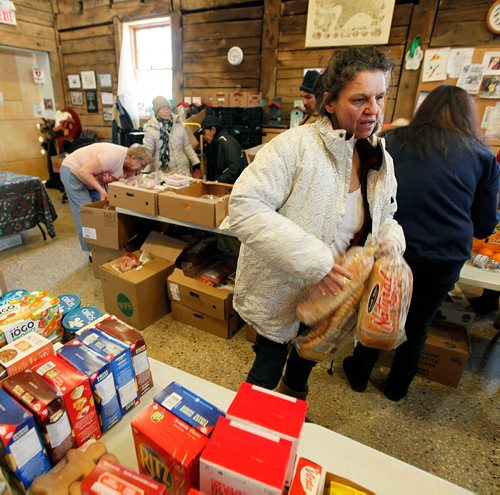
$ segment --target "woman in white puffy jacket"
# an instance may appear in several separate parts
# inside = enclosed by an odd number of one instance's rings
[[[200,161],[190,142],[185,129],[178,116],[172,113],[170,104],[167,99],[161,96],[157,96],[153,101],[153,108],[155,115],[145,124],[144,129],[145,133],[143,141],[143,145],[150,151],[153,156],[155,161],[154,166],[156,170],[184,175],[191,176],[191,167],[199,165]]]
[[[323,290],[334,294],[344,289],[343,277],[351,275],[336,263],[336,257],[354,244],[377,244],[404,252],[405,244],[402,229],[393,218],[396,207],[396,184],[392,160],[385,150],[383,140],[373,139],[385,99],[387,85],[386,76],[393,64],[376,47],[349,47],[335,53],[317,83],[316,91],[320,115],[316,123],[291,129],[276,137],[258,152],[253,163],[246,168],[236,182],[229,202],[229,215],[220,228],[227,228],[241,240],[234,296],[234,306],[245,321],[257,330],[256,357],[246,381],[272,390],[279,385],[280,392],[304,399],[308,390],[307,381],[315,363],[300,357],[294,347],[289,346],[300,330],[296,314],[297,303],[306,296],[307,287],[319,282]]]

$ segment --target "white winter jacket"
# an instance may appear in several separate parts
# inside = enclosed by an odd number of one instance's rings
[[[201,163],[190,142],[185,129],[178,116],[172,113],[173,123],[170,133],[169,142],[170,159],[168,172],[191,176],[191,169],[190,164],[195,165]],[[150,151],[154,158],[156,170],[160,168],[160,150],[161,146],[160,137],[160,124],[154,115],[144,126],[145,136],[144,134],[143,145]]]
[[[347,140],[345,130],[334,130],[328,117],[319,117],[316,123],[291,129],[276,137],[258,152],[253,163],[246,168],[236,182],[230,198],[229,215],[220,227],[231,230],[242,242],[238,263],[233,305],[245,321],[270,340],[282,343],[292,340],[296,335],[299,325],[296,315],[296,304],[305,297],[306,287],[318,282],[331,271],[334,261],[331,246],[335,240],[338,228],[344,216],[349,189],[355,138]],[[402,253],[405,248],[403,230],[392,217],[396,209],[396,184],[392,160],[381,141],[384,158],[380,170],[371,170],[368,175],[367,194],[372,222],[372,230],[365,244],[375,244],[382,240],[391,241]]]

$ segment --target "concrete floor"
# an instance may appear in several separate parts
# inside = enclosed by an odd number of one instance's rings
[[[335,362],[333,377],[326,373],[329,363],[322,363],[315,368],[310,380],[309,417],[314,422],[480,494],[500,493],[498,440],[499,434],[499,409],[500,353],[497,333],[492,324],[495,313],[478,318],[469,328],[473,354],[457,389],[452,388],[417,377],[407,398],[398,403],[389,402],[378,388],[387,370],[381,368],[375,370],[373,381],[363,394],[355,393],[347,385],[341,366],[342,356]],[[49,190],[59,216],[55,223],[57,237],[44,242],[37,228],[24,233],[24,245],[0,251],[0,267],[9,289],[24,288],[29,290],[44,289],[56,294],[69,293],[79,294],[84,305],[94,305],[104,310],[100,281],[94,279],[87,255],[80,251],[68,204],[61,205],[59,191]],[[252,347],[241,330],[229,341],[174,321],[169,314],[144,330],[149,356],[233,390],[243,381],[253,360]],[[466,287],[461,287],[467,295],[478,295],[480,291]]]

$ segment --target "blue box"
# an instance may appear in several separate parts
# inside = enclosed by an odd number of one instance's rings
[[[129,346],[115,339],[104,332],[97,329],[91,329],[77,336],[77,339],[107,361],[111,363],[115,382],[115,386],[123,416],[139,402],[136,379]]]
[[[51,465],[37,429],[34,416],[7,393],[0,389],[0,441],[0,453],[5,465],[17,484],[27,491],[35,478],[51,469]]]
[[[57,350],[57,354],[63,358],[79,371],[84,374],[89,378],[94,397],[95,403],[103,433],[121,420],[122,416],[121,410],[116,390],[114,377],[111,363],[98,355],[78,340],[74,339]]]
[[[171,382],[167,387],[160,392],[154,397],[154,401],[197,430],[209,437],[220,416],[225,416],[224,412],[187,389],[176,382]]]

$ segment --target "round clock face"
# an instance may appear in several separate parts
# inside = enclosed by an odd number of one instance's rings
[[[489,9],[486,20],[487,26],[490,31],[496,34],[500,34],[500,0],[496,0]]]
[[[229,63],[232,65],[240,65],[243,60],[243,56],[244,56],[243,52],[241,48],[237,46],[233,46],[235,47],[230,48],[227,54],[227,58]]]

